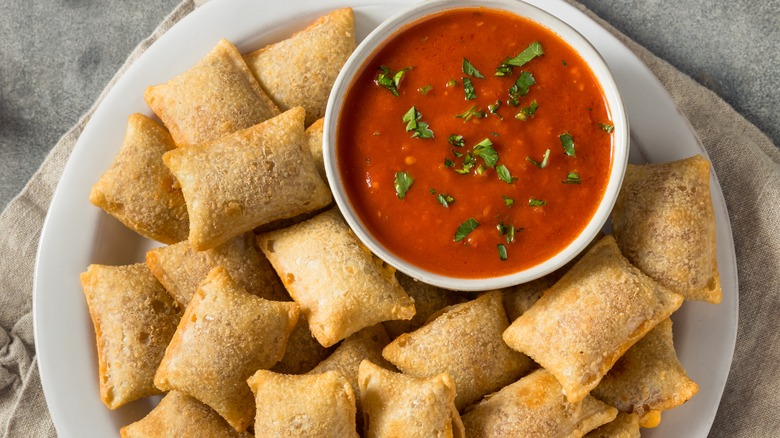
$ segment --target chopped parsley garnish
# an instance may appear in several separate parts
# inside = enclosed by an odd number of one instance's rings
[[[528,202],[528,205],[532,207],[544,206],[548,203],[546,201],[534,198],[530,198]]]
[[[400,171],[395,174],[395,178],[394,185],[396,192],[398,198],[403,200],[405,197],[409,189],[413,185],[414,180],[408,173],[404,171]]]
[[[523,71],[509,90],[509,98],[508,103],[514,106],[518,106],[520,97],[525,96],[529,91],[531,86],[535,84],[535,80],[531,72]]]
[[[467,220],[460,225],[457,229],[454,236],[454,241],[458,242],[462,240],[469,234],[473,231],[480,225],[479,222],[472,217]]]
[[[451,149],[451,151],[455,157],[460,158],[464,155],[463,154],[453,149]]]
[[[489,112],[497,116],[502,120],[503,120],[503,116],[502,116],[497,112],[498,110],[501,106],[501,101],[497,100],[494,104],[488,105],[488,108]]]
[[[507,251],[505,245],[502,244],[498,244],[497,247],[500,260],[505,261],[507,260]]]
[[[534,116],[538,108],[538,103],[534,99],[528,107],[521,107],[519,111],[516,115],[515,118],[519,120],[525,121]]]
[[[465,99],[467,100],[471,100],[476,99],[476,95],[471,79],[467,77],[463,77],[462,80],[464,88],[465,95]]]
[[[499,233],[499,237],[506,236],[506,243],[508,244],[514,242],[515,238],[515,233],[516,229],[512,226],[507,226],[502,222],[498,222],[497,229]]]
[[[422,139],[431,138],[434,136],[433,131],[429,129],[429,126],[426,122],[420,121],[422,116],[413,105],[403,116],[402,121],[406,123],[406,132],[414,131],[412,138],[418,137]]]
[[[513,67],[520,67],[536,57],[544,54],[543,48],[539,42],[532,42],[527,48],[514,57],[505,59],[501,65],[496,69],[495,76],[508,76],[512,71]]]
[[[495,168],[496,164],[498,160],[498,155],[494,148],[493,149],[492,143],[489,139],[485,138],[481,142],[474,146],[473,150],[474,154],[478,156],[483,159],[486,165],[491,168]]]
[[[446,87],[450,88],[454,87],[458,85],[458,81],[454,79],[450,79],[445,85]]]
[[[502,195],[502,197],[506,206],[509,207],[513,206],[514,202],[514,199],[505,195]]]
[[[463,58],[462,69],[463,73],[477,78],[484,78],[484,76],[465,58]]]
[[[487,168],[486,166],[481,164],[481,165],[478,166],[475,171],[476,175],[482,175],[485,171]]]
[[[575,155],[575,150],[574,141],[572,135],[568,134],[569,133],[565,133],[558,136],[560,140],[563,148],[566,155],[574,157]]]
[[[527,160],[536,166],[543,169],[547,166],[549,159],[550,153],[550,149],[547,149],[540,163],[531,158],[530,156],[526,157]]]
[[[445,194],[439,194],[437,197],[437,201],[442,205],[445,207],[449,207],[449,205],[455,202],[455,200],[452,196]]]
[[[518,178],[511,176],[511,175],[509,171],[505,165],[497,165],[496,168],[497,174],[499,178],[500,179],[505,182],[511,184]]]
[[[462,135],[455,134],[451,134],[448,139],[448,143],[456,147],[462,147],[465,145],[465,141]]]
[[[468,121],[472,118],[483,118],[485,115],[484,111],[477,109],[475,104],[468,109],[464,112],[455,116],[455,118],[463,118],[464,122]]]
[[[564,58],[562,61],[562,65],[565,67],[569,66],[568,65],[568,64],[565,60]]]
[[[448,158],[445,158],[444,163],[445,167],[454,167],[454,162]]]
[[[396,96],[398,96],[398,87],[402,78],[406,72],[412,69],[412,67],[406,67],[394,73],[391,71],[389,67],[383,65],[379,67],[380,71],[377,76],[375,83],[380,86],[384,87],[391,91]]]
[[[608,133],[612,133],[614,129],[614,125],[610,124],[600,123],[598,123],[598,125],[604,132]]]
[[[569,172],[567,175],[566,179],[562,181],[562,183],[567,184],[580,184],[581,180],[578,173],[576,172]]]
[[[429,84],[417,89],[418,91],[421,95],[426,95],[433,87]]]
[[[463,166],[459,169],[454,169],[456,173],[461,174],[468,174],[473,167],[476,163],[476,158],[469,151],[464,157],[463,162]]]

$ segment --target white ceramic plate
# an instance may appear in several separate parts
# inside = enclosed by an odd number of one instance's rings
[[[356,14],[357,36],[361,39],[383,20],[415,0],[367,0],[348,3],[344,0],[302,0],[282,2],[260,2],[253,0],[212,0],[175,25],[143,54],[109,92],[88,123],[71,156],[56,191],[42,233],[36,268],[33,303],[36,344],[43,388],[57,432],[62,437],[117,436],[119,428],[142,417],[156,403],[157,398],[139,401],[111,412],[99,400],[94,332],[78,277],[90,263],[123,264],[142,262],[146,251],[155,245],[130,231],[88,202],[90,188],[112,161],[122,141],[129,113],[138,112],[152,115],[142,99],[145,86],[164,82],[196,63],[223,37],[232,41],[244,52],[284,38],[335,7],[352,6]],[[711,184],[717,224],[718,259],[725,299],[719,306],[687,301],[674,316],[675,341],[680,359],[691,377],[702,386],[699,393],[685,405],[665,413],[660,428],[642,431],[645,437],[677,436],[706,437],[714,419],[731,363],[736,336],[738,301],[736,262],[730,225],[720,187],[713,173]],[[532,0],[528,1],[568,22],[593,43],[611,67],[627,108],[632,134],[632,162],[663,162],[705,152],[692,129],[655,77],[625,46],[581,12],[561,0]]]

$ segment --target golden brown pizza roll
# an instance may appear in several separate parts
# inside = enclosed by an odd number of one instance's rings
[[[344,376],[338,371],[329,371],[321,374],[299,375],[287,375],[259,369],[247,382],[256,398],[256,413],[254,429],[258,435],[273,437],[283,437],[340,438],[357,437],[355,418],[355,397],[352,387]]]
[[[371,326],[383,321],[395,319],[410,319],[415,313],[413,301],[399,285],[392,271],[363,247],[344,221],[336,209],[331,209],[309,220],[285,229],[258,235],[259,246],[273,266],[292,297],[300,306],[308,321],[312,333],[323,346],[328,347],[363,328]]]
[[[323,180],[327,183],[327,177],[324,165],[323,151],[324,119],[320,118],[309,126],[305,131],[305,134],[308,146],[316,165],[319,174]]]
[[[419,377],[428,377],[447,372],[453,379],[457,387],[456,406],[461,409],[478,400],[484,395],[493,392],[514,381],[527,372],[533,365],[532,361],[526,356],[510,349],[502,340],[502,332],[509,326],[502,303],[501,292],[493,291],[484,294],[474,300],[447,308],[437,317],[416,331],[401,335],[383,349],[383,356],[405,373]]]
[[[353,11],[349,7],[332,12],[320,18],[305,29],[297,33],[290,38],[255,51],[245,56],[247,64],[264,89],[283,111],[298,106],[305,107],[307,125],[324,116],[326,104],[332,87],[338,74],[356,46]]]
[[[299,310],[295,303],[271,301],[250,294],[234,282],[221,266],[213,269],[202,283],[190,302],[172,339],[154,379],[155,386],[163,390],[178,390],[194,397],[208,405],[223,417],[236,431],[244,431],[251,424],[255,411],[252,394],[245,381],[257,370],[270,368],[283,357],[288,337],[297,322]]]
[[[363,407],[365,431],[364,436],[368,438],[397,437],[416,438],[443,437],[464,437],[463,426],[454,402],[456,390],[455,382],[446,372],[427,378],[420,378],[393,372],[365,360],[359,365],[359,385]]]
[[[210,270],[217,266],[225,268],[235,282],[250,293],[269,300],[288,301],[289,297],[275,272],[265,257],[257,248],[254,235],[250,232],[237,236],[214,248],[200,252],[194,251],[187,241],[168,246],[155,248],[146,253],[146,263],[150,270],[182,307],[186,307],[201,281],[205,279]]]
[[[710,173],[710,164],[704,157],[697,155],[686,159],[667,163],[639,165],[628,165],[621,190],[612,213],[612,228],[619,247],[628,260],[653,279],[689,300],[699,300],[718,304],[722,298],[722,294],[716,256],[716,227],[709,185]]]
[[[586,436],[586,438],[641,438],[640,429],[639,416],[636,414],[630,414],[619,412],[614,420],[590,432]]]
[[[391,364],[385,361],[381,354],[382,350],[389,342],[388,336],[382,324],[377,325],[363,329],[345,339],[334,351],[331,355],[316,366],[309,373],[320,373],[333,370],[341,372],[351,384],[356,397],[356,403],[358,430],[362,430],[362,407],[358,383],[358,372],[360,363],[364,360],[368,360],[374,363],[389,369],[394,368]]]
[[[402,320],[386,321],[383,323],[389,336],[393,339],[404,333],[413,331],[423,326],[428,320],[443,308],[466,301],[464,295],[458,292],[442,289],[416,280],[398,271],[396,275],[399,283],[414,301],[416,312],[413,318],[409,320]]]
[[[539,300],[545,291],[551,287],[557,281],[597,242],[605,235],[600,231],[591,243],[569,263],[549,274],[534,280],[504,289],[502,291],[504,298],[503,302],[510,322],[512,322]]]
[[[194,249],[199,251],[214,247],[233,237],[272,221],[291,217],[327,206],[332,198],[328,188],[319,176],[310,153],[305,144],[303,125],[303,109],[298,107],[262,123],[227,136],[210,143],[195,145],[170,151],[163,156],[164,161],[180,182],[187,205],[190,222],[189,242]]]
[[[671,319],[666,319],[647,334],[625,353],[615,364],[597,387],[592,390],[592,395],[624,412],[632,412],[642,416],[651,411],[661,411],[670,409],[685,402],[698,392],[699,386],[689,378],[677,358],[673,342],[672,325]]]
[[[593,389],[622,354],[655,326],[666,318],[682,304],[682,297],[655,282],[629,263],[621,254],[612,235],[605,237],[594,246],[554,285],[544,293],[540,300],[521,316],[504,332],[503,337],[509,346],[528,355],[557,378],[563,387],[569,401],[574,402],[581,400]]]
[[[112,410],[134,400],[162,392],[154,386],[154,376],[181,316],[181,311],[171,297],[143,264],[124,266],[106,266],[92,264],[80,277],[95,330],[97,347],[100,396],[104,404]]]
[[[90,195],[90,202],[115,217],[128,227],[145,237],[165,243],[174,243],[187,239],[188,229],[188,218],[185,200],[172,174],[163,163],[162,157],[165,152],[175,148],[172,138],[166,130],[150,119],[140,114],[129,115],[126,131],[121,149],[109,168],[92,188]]]
[[[197,436],[204,437],[251,438],[251,434],[234,430],[222,417],[209,407],[196,399],[178,391],[170,391],[153,410],[142,419],[120,429],[121,438],[140,438],[193,437]]]
[[[468,438],[507,437],[564,437],[579,438],[594,429],[613,420],[619,412],[613,407],[609,406],[590,396],[576,402],[569,402],[562,394],[562,388],[554,376],[544,369],[539,369],[517,381],[486,397],[482,400],[466,409],[462,418]]]
[[[212,50],[194,66],[178,76],[163,84],[148,87],[144,95],[145,101],[169,130],[177,146],[182,147],[211,141],[240,130],[247,128],[278,115],[280,111],[259,85],[235,46],[223,38]]]
[[[313,336],[309,328],[308,322],[304,315],[300,315],[297,324],[289,336],[284,356],[271,370],[278,373],[285,374],[302,374],[310,371],[322,361],[328,357],[330,349],[323,347]]]

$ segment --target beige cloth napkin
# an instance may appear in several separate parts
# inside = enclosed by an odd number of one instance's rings
[[[780,342],[775,342],[780,323],[780,152],[767,137],[714,94],[628,38],[578,4],[574,4],[619,38],[645,62],[670,92],[682,113],[689,119],[710,155],[725,196],[735,239],[740,291],[740,310],[737,346],[727,385],[710,437],[775,437],[780,429],[780,417],[775,409],[780,405]],[[73,147],[95,108],[115,82],[138,57],[169,28],[205,0],[184,0],[147,39],[135,49],[87,114],[60,139],[42,165],[22,191],[0,215],[0,382],[0,433],[4,437],[39,437],[56,435],[42,391],[35,353],[31,308],[34,264],[41,228],[56,185]]]

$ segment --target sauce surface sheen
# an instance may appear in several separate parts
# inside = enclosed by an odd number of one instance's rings
[[[508,13],[486,9],[464,8],[438,14],[403,28],[367,60],[347,92],[337,128],[336,153],[347,196],[370,233],[398,257],[435,273],[463,278],[477,278],[514,273],[546,261],[570,244],[588,223],[604,193],[611,164],[612,136],[603,126],[612,124],[602,90],[582,58],[558,36],[536,23]],[[508,184],[480,157],[466,175],[454,171],[463,168],[463,157],[486,138],[499,156],[496,165],[504,165],[515,180]],[[495,76],[496,69],[506,58],[516,56],[534,42],[540,43],[544,52],[505,76]],[[433,133],[433,138],[413,138],[403,118],[413,105]],[[508,103],[509,90],[523,71],[531,74],[535,82],[516,107]],[[393,73],[408,67],[397,87],[398,96],[375,82],[384,65]],[[393,185],[398,172],[405,172],[414,180],[402,200]],[[457,229],[472,217],[480,225],[457,243],[454,237]],[[567,133],[573,137],[575,156],[566,155],[560,136]],[[515,118],[516,114],[536,101],[538,110],[524,121]],[[477,98],[467,101],[462,78],[470,78]],[[464,57],[485,77],[479,78],[463,73]],[[485,117],[455,118],[473,106],[485,113]],[[499,232],[499,224],[516,229],[513,242]],[[448,141],[450,135],[462,135],[465,145],[457,148]],[[576,172],[581,183],[563,183],[571,172]],[[455,198],[446,208],[438,199],[440,194]],[[550,157],[543,169],[529,159],[541,164],[547,149]],[[529,206],[530,199],[546,201],[544,206]],[[501,259],[499,245],[505,246],[506,260]],[[488,108],[501,101],[495,115]]]

